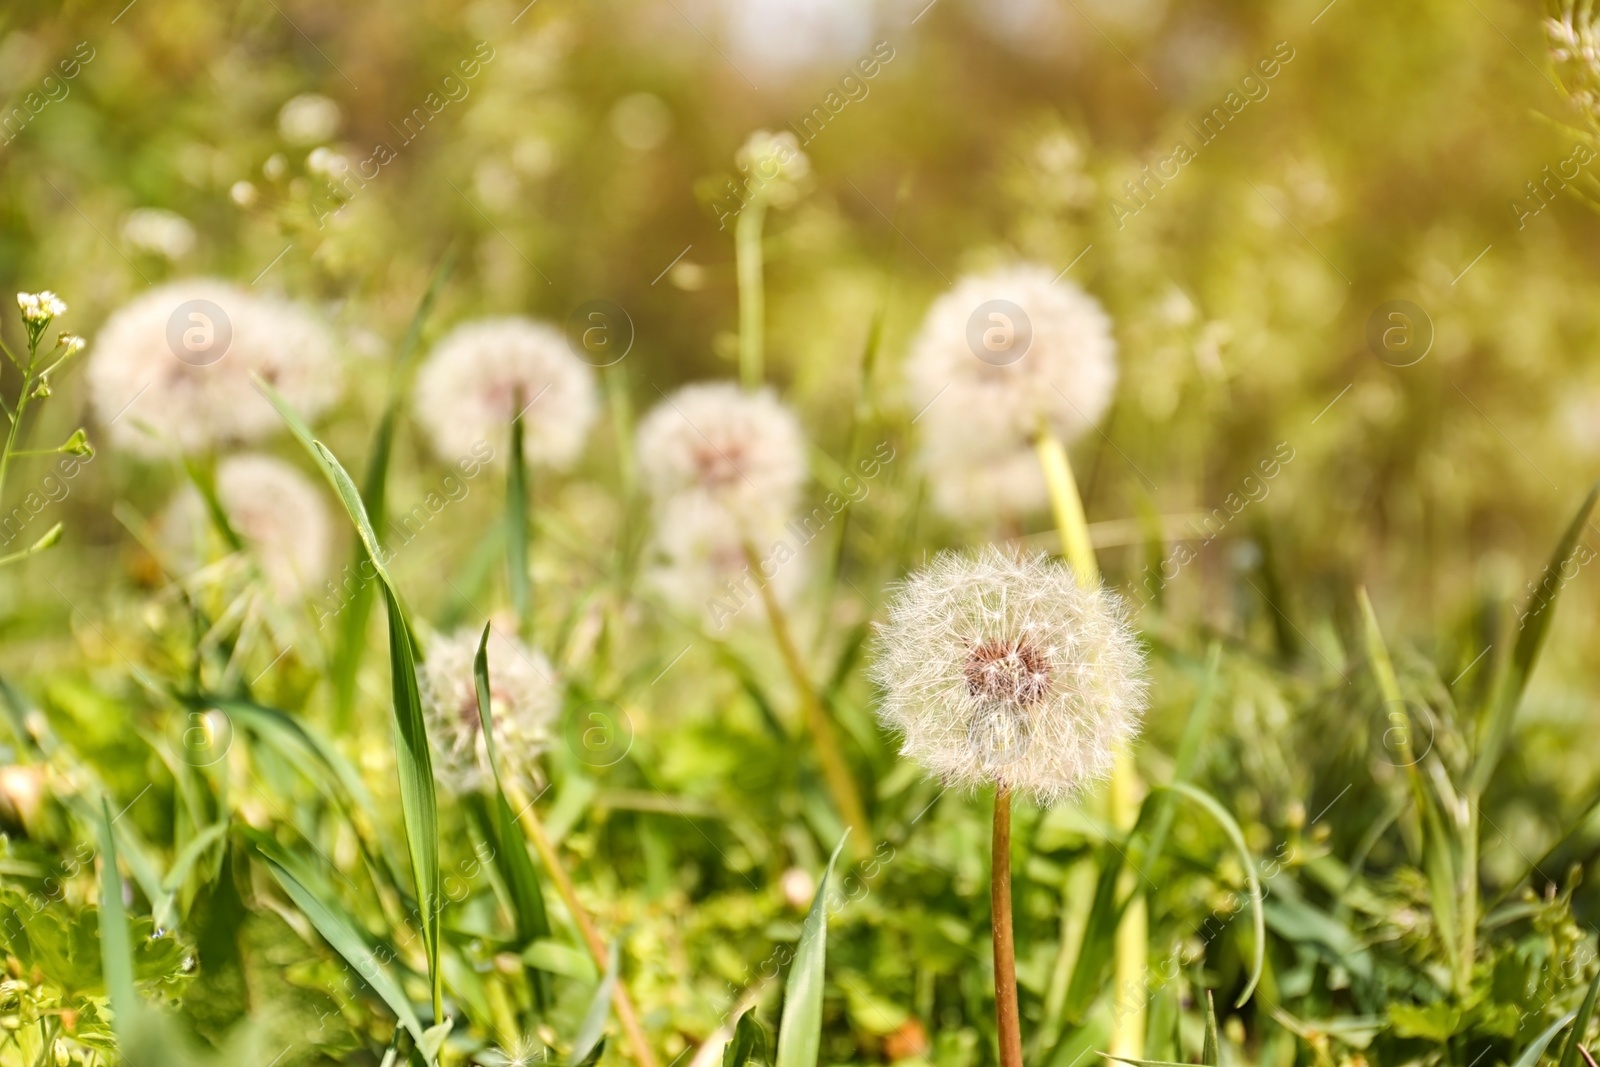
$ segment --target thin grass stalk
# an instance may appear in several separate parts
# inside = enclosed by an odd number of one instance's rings
[[[739,356],[741,384],[747,389],[756,389],[764,380],[764,295],[762,233],[766,206],[760,196],[755,196],[740,213],[735,229],[737,277],[739,301]]]
[[[524,426],[520,412],[511,420],[506,490],[507,494],[506,515],[506,556],[509,590],[520,636],[526,639],[531,635],[532,593],[529,571],[529,526],[527,510],[528,486],[527,464],[523,452]],[[517,401],[520,408],[521,396],[519,391]]]
[[[850,835],[852,855],[863,856],[870,837],[870,824],[854,778],[842,756],[831,718],[810,678],[783,611],[768,583],[762,581],[758,556],[747,542],[743,547],[747,564],[756,580],[776,643],[798,694],[807,726],[812,735],[827,786],[846,825],[855,832]]]
[[[1148,957],[1148,913],[1134,870],[1123,871],[1118,892],[1128,900],[1117,929],[1114,947],[1113,1003],[1115,1020],[1110,1049],[1113,1055],[1138,1058],[1143,1056],[1147,1012],[1145,990]],[[1041,427],[1034,441],[1065,557],[1083,587],[1099,586],[1100,574],[1087,524],[1086,515],[1064,445],[1050,429]],[[1110,813],[1114,827],[1131,832],[1138,815],[1140,786],[1130,753],[1118,752],[1109,785]]]
[[[991,867],[992,936],[995,978],[995,1008],[1000,1067],[1022,1067],[1022,1051],[1016,977],[1011,882],[1011,797],[1009,788],[1002,784],[997,786],[994,804]]]
[[[518,820],[526,836],[538,854],[593,958],[602,972],[609,966],[609,950],[587,912],[577,898],[574,886],[532,803],[513,782],[506,782],[507,798],[520,809]],[[640,1067],[658,1067],[624,983],[619,980],[613,989],[613,1005],[625,1036]]]

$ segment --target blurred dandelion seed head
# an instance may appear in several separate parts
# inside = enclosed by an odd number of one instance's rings
[[[140,251],[174,261],[181,259],[193,249],[196,239],[195,229],[184,217],[174,212],[157,208],[139,208],[130,212],[123,222],[122,233],[127,242]]]
[[[246,453],[227,457],[217,465],[215,480],[216,494],[229,523],[256,561],[274,598],[286,604],[328,575],[332,549],[332,525],[324,500],[315,483],[293,466],[270,456]],[[186,570],[202,562],[201,546],[211,539],[211,520],[199,491],[188,484],[173,499],[157,525],[162,538]]]
[[[1044,266],[1024,264],[984,275],[967,277],[933,303],[914,341],[905,369],[907,397],[912,409],[921,412],[918,466],[928,477],[935,506],[948,515],[990,517],[1037,509],[1046,502],[1045,484],[1034,468],[1030,440],[1044,427],[1070,442],[1097,423],[1108,407],[1119,375],[1110,320],[1094,297]]]
[[[688,613],[701,613],[712,628],[722,631],[731,621],[758,622],[767,618],[759,584],[765,583],[780,604],[790,604],[799,590],[805,570],[803,558],[787,537],[783,525],[786,515],[774,514],[740,524],[731,523],[726,512],[697,493],[672,497],[657,506],[652,556],[644,576],[646,584],[673,608]],[[751,574],[745,551],[746,543],[756,554],[763,573]]]
[[[736,160],[751,191],[773,205],[781,207],[789,206],[798,199],[811,172],[809,157],[800,149],[797,137],[791,131],[783,131],[775,134],[765,130],[758,130],[751,134],[736,155]]]
[[[428,735],[439,758],[434,763],[435,778],[459,794],[480,789],[494,778],[481,728],[474,667],[480,632],[469,627],[430,642],[419,679]],[[554,669],[542,654],[496,627],[491,632],[488,647],[490,703],[496,749],[501,762],[500,772],[528,784],[539,779],[536,760],[548,743],[550,726],[559,708],[561,696]]]
[[[195,453],[219,446],[257,441],[279,431],[283,421],[250,379],[253,372],[272,385],[305,417],[312,420],[339,398],[342,377],[334,338],[322,321],[297,303],[252,293],[216,279],[194,278],[169,283],[146,292],[111,315],[98,335],[86,369],[91,402],[114,445],[151,458],[172,452]]]
[[[415,414],[440,458],[454,458],[468,454],[482,440],[497,445],[508,438],[511,419],[521,410],[524,414],[524,457],[531,463],[564,470],[578,458],[599,408],[592,368],[572,354],[562,333],[556,328],[520,316],[482,319],[457,326],[438,343],[418,373],[415,396]]]
[[[902,583],[888,609],[871,674],[883,690],[879,718],[903,737],[901,752],[953,787],[972,788],[999,782],[1043,805],[1069,799],[1109,775],[1115,751],[1135,737],[1146,702],[1145,659],[1120,602],[1104,588],[1083,589],[1068,566],[1042,555],[1013,557],[992,546],[973,554],[944,553]]]
[[[759,535],[774,530],[792,515],[807,475],[804,439],[797,418],[769,388],[750,393],[729,382],[687,385],[656,406],[639,424],[637,439],[638,462],[645,485],[658,506],[658,517],[730,526],[734,537],[750,537],[759,549]],[[694,501],[669,513],[660,506],[679,497]]]
[[[316,145],[330,140],[338,130],[341,120],[341,109],[334,100],[320,94],[308,93],[293,97],[281,107],[278,117],[278,129],[281,137],[288,143],[299,146]]]

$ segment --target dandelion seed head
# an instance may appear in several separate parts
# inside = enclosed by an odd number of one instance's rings
[[[476,791],[494,779],[482,733],[473,667],[481,631],[465,628],[430,642],[419,677],[426,727],[435,752],[434,768],[436,779],[458,793]],[[553,667],[543,655],[495,625],[488,643],[490,704],[495,744],[502,774],[529,784],[538,780],[537,758],[548,743],[550,726],[560,709],[561,693]]]
[[[778,206],[788,206],[798,199],[804,182],[811,171],[809,157],[801,150],[795,133],[786,130],[775,134],[765,130],[758,130],[751,134],[736,156],[736,162],[748,178],[746,183],[751,191]]]
[[[695,507],[686,506],[679,514],[720,520],[752,539],[781,525],[793,513],[807,473],[804,441],[798,421],[769,388],[750,393],[731,383],[709,383],[686,386],[656,406],[639,425],[636,441],[639,465],[645,486],[658,505],[677,496],[694,498]]]
[[[1013,557],[991,546],[975,554],[943,553],[901,584],[890,604],[870,675],[883,688],[879,719],[904,737],[900,751],[951,786],[970,789],[991,783],[1002,784],[1044,806],[1071,798],[1109,775],[1115,752],[1135,737],[1146,703],[1144,656],[1118,598],[1103,588],[1083,589],[1068,566],[1042,555]]]
[[[723,631],[735,624],[763,621],[766,617],[760,583],[765,583],[780,604],[788,604],[799,590],[805,571],[805,560],[775,516],[741,534],[720,507],[708,503],[700,494],[676,496],[659,506],[650,560],[643,579],[673,609],[689,614],[699,614],[712,630]],[[758,573],[751,571],[745,551],[746,541],[756,555]]]
[[[438,456],[449,459],[467,455],[483,440],[497,446],[508,439],[512,417],[523,411],[524,457],[531,463],[564,470],[579,456],[598,409],[593,369],[570,351],[562,334],[553,327],[522,317],[496,317],[465,323],[449,332],[433,349],[417,377],[414,409]]]
[[[915,340],[905,370],[908,400],[919,415],[920,443],[917,463],[933,486],[935,504],[948,515],[1001,515],[1037,508],[1045,502],[1044,481],[1017,469],[1035,434],[1043,427],[1070,442],[1094,425],[1108,408],[1117,379],[1116,346],[1109,319],[1095,298],[1043,266],[1024,264],[986,275],[966,277],[932,305]],[[977,473],[1003,464],[1006,468],[987,492]],[[942,490],[947,476],[967,484]]]
[[[247,453],[227,457],[218,464],[215,474],[215,492],[229,523],[257,563],[270,591],[278,601],[288,603],[326,577],[331,557],[333,530],[322,492],[305,474],[288,464],[271,456]],[[216,540],[212,520],[199,491],[189,484],[176,495],[159,521],[158,532],[185,570],[198,566],[201,556],[200,546]]]
[[[176,261],[191,251],[196,241],[196,233],[191,223],[184,217],[172,211],[156,208],[139,208],[130,212],[123,222],[122,231],[123,237],[138,250]]]
[[[111,315],[97,336],[86,369],[91,402],[113,445],[150,458],[263,440],[283,427],[282,419],[251,379],[252,372],[271,384],[304,418],[313,419],[339,398],[341,375],[334,338],[321,320],[297,303],[246,291],[219,279],[195,278],[168,283],[146,292]],[[218,346],[197,363],[185,348],[186,340],[198,334]]]

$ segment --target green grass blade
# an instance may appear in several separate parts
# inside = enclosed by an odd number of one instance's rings
[[[139,1006],[134,986],[133,954],[122,897],[122,882],[117,866],[117,852],[109,806],[102,797],[102,817],[99,828],[101,857],[100,930],[102,969],[117,1032],[121,1038],[129,1031]]]
[[[1559,1033],[1576,1018],[1576,1012],[1568,1012],[1549,1026],[1549,1027],[1534,1038],[1523,1052],[1513,1063],[1511,1067],[1537,1067],[1547,1048]]]
[[[820,1049],[824,983],[829,882],[837,859],[848,836],[848,830],[836,846],[823,873],[804,924],[793,964],[787,979],[774,1067],[816,1067]]]
[[[568,1067],[580,1067],[584,1063],[590,1061],[595,1049],[604,1040],[604,1028],[612,1008],[614,993],[618,979],[619,955],[617,944],[613,942],[609,947],[607,969],[598,985],[578,1028],[568,1060]]]
[[[437,799],[416,671],[416,645],[396,587],[384,563],[386,555],[375,534],[356,485],[331,451],[312,437],[308,427],[272,387],[257,376],[253,379],[320,467],[343,504],[367,552],[384,592],[388,619],[396,764],[402,811],[432,989],[435,1020],[442,1023],[443,1007],[439,923],[442,901],[438,831]]]
[[[520,632],[525,637],[531,632],[532,594],[529,570],[528,472],[523,449],[524,427],[521,413],[511,420],[507,483],[506,516],[506,558],[510,596]]]
[[[1254,938],[1252,970],[1250,980],[1234,1004],[1239,1007],[1249,1000],[1259,982],[1264,967],[1266,938],[1265,917],[1261,888],[1254,859],[1249,850],[1242,831],[1233,816],[1210,794],[1188,783],[1175,782],[1167,788],[1195,802],[1216,820],[1238,853],[1245,872],[1251,901]]]
[[[551,937],[551,930],[539,880],[503,788],[494,736],[490,695],[487,643],[493,624],[486,624],[475,654],[474,675],[481,729],[495,784],[493,803],[495,813],[496,859],[506,883],[514,907],[520,951],[537,940]],[[535,977],[535,994],[542,1006],[547,995],[546,982],[541,974]]]
[[[1600,994],[1600,973],[1597,973],[1589,988],[1575,1019],[1563,1048],[1558,1067],[1578,1067],[1580,1047],[1596,1005],[1597,994]]]
[[[1220,1042],[1214,1006],[1214,998],[1211,989],[1206,989],[1206,1020],[1205,1035],[1201,1062],[1208,1067],[1220,1067]]]
[[[1518,707],[1549,630],[1557,598],[1568,579],[1562,572],[1576,552],[1579,540],[1600,495],[1599,482],[1587,494],[1552,554],[1532,599],[1525,609],[1520,633],[1509,663],[1492,697],[1478,752],[1470,774],[1469,791],[1475,796],[1481,796],[1498,763],[1509,737]]]
[[[312,888],[319,880],[300,859],[265,834],[249,830],[248,836],[278,882],[323,938],[393,1011],[403,1026],[420,1042],[424,1035],[424,1028],[396,978],[377,958],[354,920],[337,904]]]

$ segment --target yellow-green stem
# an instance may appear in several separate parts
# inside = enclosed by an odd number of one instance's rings
[[[521,810],[518,819],[526,836],[533,845],[598,967],[604,970],[609,964],[608,949],[588,914],[577,898],[575,888],[553,844],[550,840],[532,804],[513,783],[507,782],[508,801]],[[639,1067],[658,1067],[624,983],[619,978],[613,990],[613,1004],[619,1021]]]
[[[796,689],[808,727],[811,732],[826,783],[842,818],[853,831],[850,836],[852,855],[863,855],[870,842],[870,826],[855,780],[841,754],[830,716],[814,686],[788,626],[785,614],[770,587],[763,579],[758,556],[747,542],[744,552],[752,576],[759,588],[775,641]]]
[[[1135,1058],[1142,1057],[1146,1024],[1144,988],[1148,958],[1148,912],[1134,872],[1125,870],[1119,882],[1119,896],[1129,900],[1115,936],[1113,1001],[1115,1022],[1111,1043],[1112,1054]],[[1099,586],[1100,574],[1088,528],[1086,515],[1063,443],[1047,428],[1041,427],[1033,442],[1046,483],[1064,555],[1083,588]],[[1109,787],[1110,813],[1114,828],[1130,832],[1138,815],[1140,786],[1131,756],[1124,750],[1117,754]]]
[[[737,219],[735,233],[740,325],[739,334],[739,358],[741,384],[748,389],[754,389],[762,383],[764,376],[764,296],[762,234],[765,206],[759,196],[755,196],[744,208]]]

